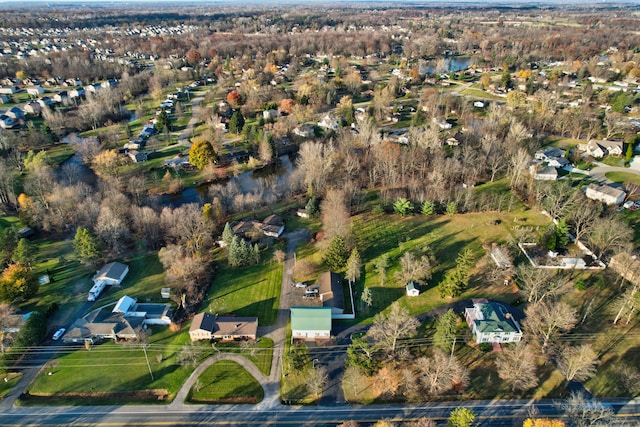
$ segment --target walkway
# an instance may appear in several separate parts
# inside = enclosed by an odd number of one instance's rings
[[[288,233],[284,236],[287,240],[287,250],[284,265],[277,319],[274,325],[259,327],[258,335],[273,339],[273,353],[271,370],[269,377],[262,374],[255,365],[243,356],[228,353],[220,354],[210,357],[197,367],[181,387],[172,403],[167,408],[176,410],[184,408],[185,401],[192,386],[205,369],[220,360],[232,360],[238,363],[256,378],[264,390],[264,400],[252,408],[257,411],[261,410],[278,408],[281,404],[279,397],[281,373],[281,363],[286,337],[286,327],[289,316],[290,300],[293,287],[293,268],[295,264],[295,249],[298,244],[307,240],[309,235],[308,230],[298,230]]]
[[[200,104],[203,100],[203,96],[196,96],[192,101],[192,107],[191,118],[186,126],[183,130],[178,137],[178,144],[182,145],[186,147],[190,147],[191,145],[189,139],[193,134],[193,130],[195,125],[200,119]]]

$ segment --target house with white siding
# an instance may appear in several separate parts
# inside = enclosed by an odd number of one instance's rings
[[[511,313],[501,304],[483,300],[474,300],[473,307],[465,309],[465,317],[468,324],[476,338],[476,343],[504,343],[517,342],[521,341],[523,335],[519,324]]]

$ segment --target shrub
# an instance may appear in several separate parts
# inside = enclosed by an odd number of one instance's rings
[[[481,343],[478,345],[478,349],[483,352],[489,352],[493,350],[493,346],[492,343],[488,343],[484,342],[485,343]]]

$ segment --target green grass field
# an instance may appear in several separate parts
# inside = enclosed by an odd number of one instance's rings
[[[200,310],[220,314],[233,313],[239,316],[258,316],[259,325],[272,325],[276,320],[282,276],[282,264],[273,261],[270,254],[263,255],[264,261],[257,265],[239,268],[229,268],[226,264],[223,249],[217,249],[216,259],[219,266],[216,271],[207,297]]]
[[[264,397],[264,391],[256,379],[237,363],[232,361],[219,361],[206,369],[200,376],[190,391],[188,401],[194,403],[259,403]]]
[[[621,183],[628,183],[636,185],[640,185],[640,175],[632,173],[622,172],[608,172],[604,174],[606,178],[614,182]]]

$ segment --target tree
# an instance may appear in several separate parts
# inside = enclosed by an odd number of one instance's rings
[[[374,267],[380,278],[380,282],[381,286],[384,286],[386,279],[386,275],[389,264],[389,254],[382,254],[374,263]]]
[[[361,276],[362,262],[359,253],[355,247],[351,252],[351,253],[347,261],[347,267],[346,276],[351,285],[358,280]]]
[[[613,217],[607,217],[603,218],[599,218],[594,222],[593,229],[589,237],[590,242],[594,248],[598,258],[602,259],[603,256],[623,251],[630,248],[633,237],[633,229],[623,222]]]
[[[391,309],[388,314],[378,313],[375,317],[372,325],[367,334],[371,338],[382,345],[385,350],[390,354],[394,354],[396,350],[398,340],[404,338],[411,336],[414,334],[419,324],[418,320],[414,317],[410,316],[408,310],[402,306],[396,301],[391,305]]]
[[[404,216],[409,215],[413,212],[413,208],[414,208],[411,202],[405,198],[400,198],[393,203],[394,212],[399,215]]]
[[[162,109],[160,113],[156,117],[156,121],[154,125],[155,129],[159,132],[164,132],[165,128],[169,128],[170,124],[168,115],[165,109]]]
[[[573,228],[573,233],[577,241],[579,241],[585,236],[590,234],[592,230],[596,220],[600,215],[602,211],[602,204],[598,203],[583,201],[585,202],[580,203],[573,209],[569,215],[569,221]]]
[[[97,238],[86,228],[82,227],[78,227],[73,242],[75,252],[78,259],[82,264],[93,265],[100,255],[99,243]]]
[[[305,211],[306,213],[310,218],[316,215],[318,211],[318,204],[317,200],[315,196],[311,196],[305,206]]]
[[[202,56],[198,51],[194,49],[190,49],[187,53],[186,56],[187,62],[190,66],[194,66],[198,64],[202,60]]]
[[[26,266],[18,264],[11,264],[5,268],[0,277],[0,300],[7,302],[18,302],[27,300],[36,295],[39,286],[37,278],[30,268]]]
[[[345,194],[344,190],[330,189],[327,194],[321,205],[321,216],[325,238],[332,239],[336,236],[339,235],[346,239],[350,236],[351,232],[350,227],[350,217],[345,198]]]
[[[466,249],[459,253],[456,259],[456,267],[452,270],[447,271],[444,278],[438,286],[439,294],[443,299],[445,296],[456,297],[462,294],[468,285],[471,263],[471,253],[469,249]]]
[[[239,105],[241,101],[241,95],[235,90],[233,90],[227,94],[227,101],[233,108],[237,108]]]
[[[331,241],[326,251],[325,252],[323,260],[329,269],[333,271],[338,271],[344,267],[349,257],[349,253],[344,240],[341,235],[336,235]]]
[[[379,361],[375,358],[380,349],[380,345],[373,345],[367,340],[366,336],[353,336],[351,344],[347,348],[347,355],[346,362],[347,366],[351,366],[356,367],[369,376],[373,375],[379,368]]]
[[[365,287],[361,296],[361,300],[365,305],[367,310],[369,310],[373,304],[373,297],[371,289],[369,287]]]
[[[465,369],[461,366],[455,357],[445,353],[439,349],[435,349],[431,358],[423,357],[419,358],[415,363],[422,383],[427,393],[431,395],[439,395],[457,386],[465,386],[468,381],[468,374]]]
[[[512,386],[512,391],[521,390],[527,390],[537,386],[538,382],[537,371],[537,367],[532,350],[525,343],[521,342],[509,349],[505,349],[496,356],[496,367],[500,378]]]
[[[560,420],[549,419],[545,418],[528,418],[523,422],[523,427],[567,427],[566,423]]]
[[[625,154],[625,160],[626,162],[630,162],[633,159],[634,151],[633,143],[627,143],[627,148]]]
[[[553,272],[547,269],[539,269],[529,265],[521,265],[516,268],[516,276],[517,283],[522,294],[527,298],[527,302],[532,303],[537,303],[547,298],[559,295],[567,289],[567,282],[560,279],[554,279]]]
[[[569,228],[565,219],[566,218],[561,218],[557,223],[555,227],[555,232],[556,236],[557,246],[561,248],[565,248],[569,242]]]
[[[229,246],[231,243],[235,234],[232,229],[229,223],[230,222],[227,222],[224,227],[222,235],[222,239],[226,246]]]
[[[457,214],[457,203],[454,201],[452,201],[448,203],[446,207],[446,214],[449,216],[453,216]]]
[[[0,232],[0,267],[4,267],[6,263],[10,261],[13,254],[13,251],[17,244],[18,240],[18,235],[15,227],[8,227]]]
[[[578,194],[569,181],[556,181],[552,183],[542,183],[538,185],[540,197],[542,198],[542,206],[549,214],[554,219],[565,217],[569,211],[570,212],[575,205],[578,199]]]
[[[26,266],[31,267],[35,261],[36,257],[36,252],[37,248],[32,245],[27,239],[21,238],[16,246],[11,259],[14,263],[19,264]]]
[[[6,331],[10,328],[17,326],[19,322],[19,317],[15,317],[15,308],[11,304],[5,303],[0,303],[0,353],[5,353],[6,344],[8,344],[7,335]]]
[[[594,398],[589,398],[580,392],[572,392],[569,398],[561,402],[559,406],[562,411],[566,414],[576,427],[601,426],[608,426],[612,424],[611,422],[614,414],[611,408],[603,404]]]
[[[567,346],[562,349],[558,358],[558,368],[565,377],[568,382],[574,380],[582,382],[590,378],[595,375],[598,358],[595,352],[589,344],[585,344],[578,346]]]
[[[452,411],[448,420],[448,427],[472,427],[475,419],[475,414],[471,409],[462,407],[458,407]]]
[[[549,300],[545,300],[534,304],[529,305],[525,311],[526,318],[524,322],[525,329],[539,340],[542,347],[542,351],[545,352],[550,341],[557,333],[570,331],[577,324],[576,311],[564,302],[558,302]]]
[[[218,158],[216,153],[213,147],[209,142],[205,140],[200,139],[193,143],[193,144],[189,151],[189,161],[192,165],[201,170],[210,163],[216,163]]]
[[[376,375],[374,383],[374,388],[377,393],[384,396],[391,397],[395,395],[397,391],[400,386],[400,378],[399,373],[393,366],[387,365],[379,370]]]
[[[401,270],[396,273],[402,284],[406,284],[410,281],[416,281],[427,280],[431,278],[431,261],[427,255],[423,255],[419,257],[410,252],[406,252],[400,259]]]
[[[318,366],[312,369],[307,381],[307,386],[312,394],[316,396],[321,396],[329,378],[326,368],[322,366]]]
[[[421,209],[421,213],[426,216],[431,216],[435,214],[435,203],[432,201],[426,200],[422,205]]]
[[[229,121],[229,131],[236,134],[240,134],[241,133],[243,128],[244,128],[245,120],[243,116],[240,112],[241,111],[235,111],[232,115]]]
[[[458,317],[452,309],[449,309],[437,320],[436,329],[433,340],[435,346],[441,349],[447,353],[451,351],[455,343],[457,325]]]

